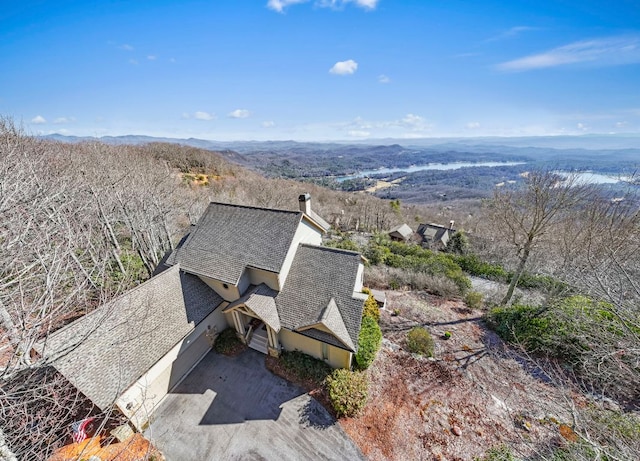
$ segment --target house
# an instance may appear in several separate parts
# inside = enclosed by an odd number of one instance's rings
[[[414,234],[413,230],[406,224],[404,223],[398,226],[397,226],[391,230],[388,234],[392,241],[396,241],[407,242]]]
[[[436,224],[420,224],[416,232],[420,236],[422,245],[433,249],[441,249],[445,248],[450,238],[457,231],[453,228],[454,224],[454,221],[450,221],[449,226],[447,227]]]
[[[290,211],[216,203],[211,203],[201,218],[166,261],[163,271],[124,295],[53,333],[39,349],[65,377],[104,412],[114,405],[140,430],[145,427],[154,409],[166,394],[207,354],[219,332],[232,326],[240,339],[256,350],[276,356],[283,350],[298,350],[325,361],[332,366],[350,368],[357,347],[364,301],[368,297],[362,293],[363,261],[359,253],[320,246],[322,234],[328,229],[328,224],[311,210],[309,194],[299,197],[300,211]]]

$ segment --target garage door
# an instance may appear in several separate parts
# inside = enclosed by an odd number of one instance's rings
[[[177,350],[169,353],[153,367],[118,399],[117,405],[124,414],[128,417],[138,430],[144,430],[154,409],[169,391],[179,383],[191,369],[209,350],[211,346],[204,332],[189,344],[182,343],[182,351]]]

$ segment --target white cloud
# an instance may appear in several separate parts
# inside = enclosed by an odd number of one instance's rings
[[[133,51],[134,49],[134,47],[128,44],[124,44],[120,46],[120,49],[122,49],[126,51]]]
[[[379,0],[316,0],[314,3],[315,6],[337,10],[343,9],[345,5],[352,4],[366,10],[374,10],[377,6]],[[309,0],[268,0],[266,7],[282,14],[286,8],[291,5],[300,4],[309,2]]]
[[[236,109],[228,114],[229,117],[232,118],[240,119],[247,118],[250,116],[250,111],[249,111],[245,109]]]
[[[386,84],[391,82],[391,79],[387,76],[383,74],[382,74],[378,76],[378,82],[382,84]]]
[[[539,30],[535,27],[525,26],[515,26],[492,37],[486,40],[488,42],[501,40],[518,36],[519,35],[524,32]]]
[[[270,128],[275,126],[275,122],[273,121],[263,121],[261,124],[262,127],[265,128]]]
[[[140,63],[135,59],[129,59],[129,63],[133,65],[137,65]]]
[[[148,54],[147,59],[153,61],[157,59],[157,56],[153,55],[149,55]]]
[[[47,123],[47,120],[43,117],[40,115],[38,115],[31,119],[31,123],[36,124],[43,124]]]
[[[54,119],[53,123],[56,124],[63,124],[75,122],[76,119],[73,117],[59,117],[55,119]]]
[[[497,68],[503,71],[523,71],[561,66],[579,63],[586,63],[599,66],[613,66],[640,62],[640,36],[620,36],[581,41],[558,47],[545,52],[524,57],[499,64]]]
[[[208,121],[215,119],[215,115],[204,111],[197,111],[193,114],[193,118],[197,120]]]
[[[466,128],[469,129],[477,129],[481,126],[479,122],[470,122],[466,124]]]
[[[370,132],[362,130],[350,130],[349,132],[348,130],[348,135],[354,137],[366,137],[370,136]]]
[[[356,5],[356,6],[367,10],[371,10],[375,9],[379,0],[317,0],[316,5],[323,7],[328,7],[334,9],[342,9],[346,5],[351,3]]]
[[[581,123],[577,123],[576,126],[580,131],[587,131],[588,129],[588,128],[585,124]]]
[[[358,67],[358,63],[351,59],[348,60],[336,62],[333,67],[328,71],[331,73],[337,75],[347,75],[354,74]]]
[[[268,0],[267,7],[275,11],[282,13],[287,6],[295,4],[304,3],[309,0]]]

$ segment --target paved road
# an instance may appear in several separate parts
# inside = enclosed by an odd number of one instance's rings
[[[320,404],[297,387],[271,374],[264,366],[264,355],[249,349],[239,356],[231,358],[210,352],[175,390],[167,396],[153,415],[151,425],[144,434],[166,455],[168,461],[207,460],[365,460],[360,451]]]

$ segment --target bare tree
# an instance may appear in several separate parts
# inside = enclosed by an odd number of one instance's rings
[[[579,182],[576,176],[563,178],[550,171],[535,171],[528,173],[523,188],[496,188],[489,209],[489,215],[495,231],[505,237],[516,250],[518,259],[518,264],[507,291],[501,303],[505,305],[509,304],[531,254],[540,240],[555,229],[558,224],[569,216],[569,211],[577,207],[594,192],[592,186]]]

